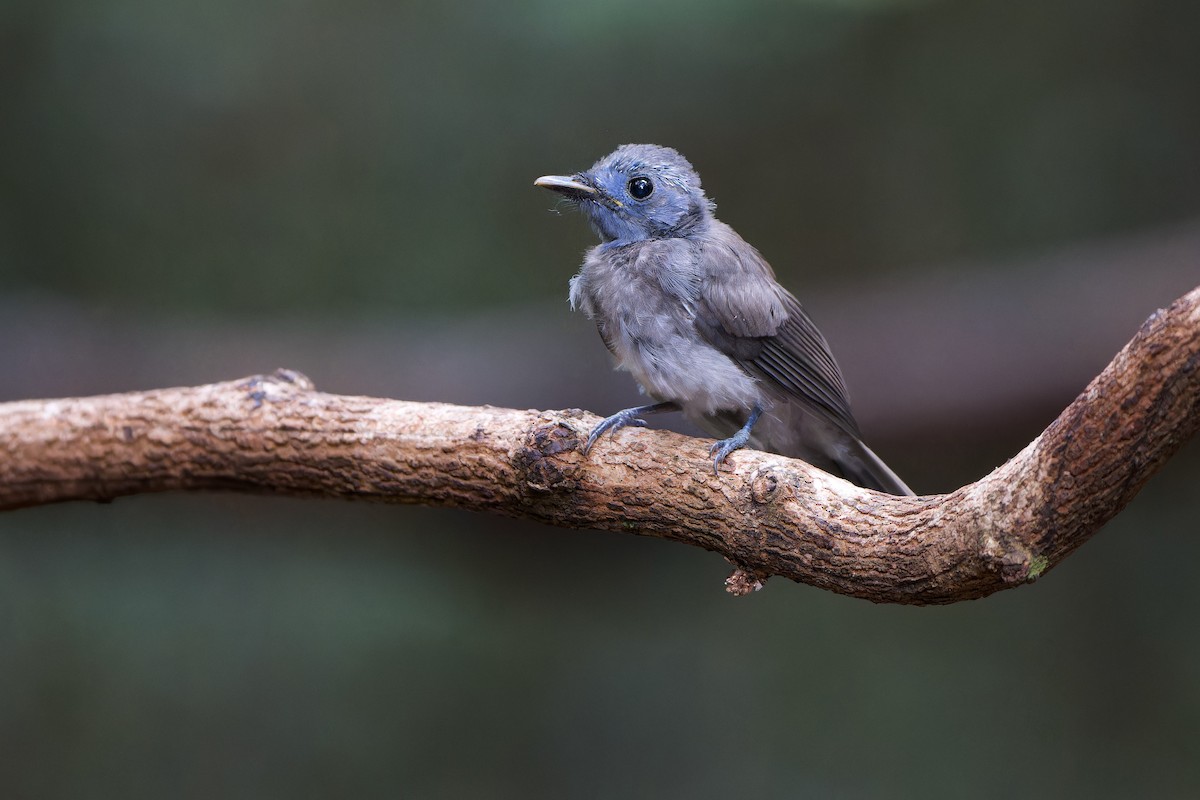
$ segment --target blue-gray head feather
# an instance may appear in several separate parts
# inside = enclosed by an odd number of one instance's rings
[[[705,195],[698,175],[690,163],[674,149],[652,144],[626,144],[598,161],[589,170],[567,177],[549,175],[539,179],[539,185],[556,190],[575,203],[587,215],[600,238],[606,242],[623,243],[688,235],[710,223],[715,206]]]

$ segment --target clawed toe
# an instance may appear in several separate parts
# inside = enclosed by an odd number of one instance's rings
[[[605,429],[602,423],[592,430],[582,449],[583,454],[586,456],[590,451],[596,440],[603,434]]]
[[[623,412],[607,418],[593,428],[583,448],[583,453],[586,455],[594,444],[605,432],[610,432],[612,436],[623,427],[644,427],[648,424],[643,419],[627,417]]]
[[[582,450],[586,456],[594,444],[606,431],[611,431],[613,435],[620,429],[624,427],[647,427],[648,423],[638,415],[645,414],[653,414],[679,410],[678,404],[669,401],[651,405],[626,409],[605,419],[593,428]]]
[[[746,438],[735,436],[728,439],[722,440],[715,443],[710,447],[710,456],[713,456],[713,469],[714,475],[719,475],[719,467],[732,452],[742,447],[746,444]]]
[[[732,452],[746,445],[749,441],[752,428],[763,412],[761,405],[755,405],[750,412],[744,425],[734,436],[714,443],[710,449],[710,454],[713,458],[713,465],[714,475],[719,475],[719,467]]]

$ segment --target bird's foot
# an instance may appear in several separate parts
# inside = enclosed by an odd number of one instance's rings
[[[616,431],[624,427],[647,427],[647,422],[639,417],[642,415],[667,412],[679,410],[679,405],[671,401],[667,401],[650,405],[631,408],[623,410],[607,418],[593,428],[583,448],[583,454],[587,455],[594,443],[606,432],[610,431],[615,435]]]
[[[613,435],[623,427],[647,427],[646,421],[635,416],[641,412],[640,408],[631,408],[619,412],[607,418],[593,428],[583,448],[583,452],[586,456],[596,440],[606,432],[611,431]]]
[[[713,456],[713,467],[714,475],[719,475],[719,467],[730,454],[736,450],[743,447],[748,443],[753,427],[763,412],[761,405],[755,405],[748,416],[746,423],[731,437],[715,442],[710,449],[710,456]]]
[[[732,452],[745,446],[749,439],[749,430],[743,429],[731,437],[715,442],[710,449],[710,456],[713,456],[713,467],[714,475],[719,475],[719,467]]]

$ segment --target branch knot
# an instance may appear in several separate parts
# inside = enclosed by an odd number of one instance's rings
[[[562,422],[535,425],[522,447],[514,454],[513,465],[522,483],[534,492],[539,494],[575,490],[578,486],[579,466],[562,459],[561,454],[579,450],[579,437],[571,427]]]

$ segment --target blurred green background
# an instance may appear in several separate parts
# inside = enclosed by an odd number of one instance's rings
[[[87,394],[229,379],[286,365],[310,375],[322,389],[426,400],[611,411],[637,401],[631,380],[611,373],[590,323],[567,310],[564,291],[592,234],[530,183],[539,174],[576,171],[628,140],[674,145],[695,163],[722,216],[763,252],[825,330],[842,363],[868,440],[920,492],[946,491],[981,476],[1037,434],[1153,311],[1194,286],[1200,271],[1200,4],[1127,0],[810,0],[806,2],[489,2],[9,0],[0,6],[0,400]],[[640,537],[559,530],[443,510],[215,495],[133,497],[106,506],[73,504],[0,514],[0,794],[7,797],[932,797],[1193,796],[1200,778],[1200,641],[1194,632],[1198,451],[1191,445],[1104,532],[1034,586],[946,609],[884,608],[776,580],[744,600],[721,591],[728,566],[711,554]]]

